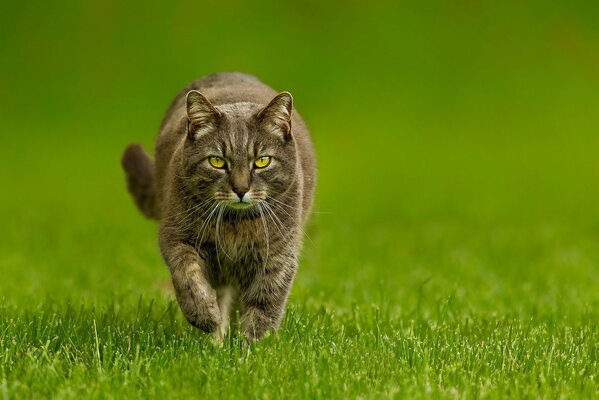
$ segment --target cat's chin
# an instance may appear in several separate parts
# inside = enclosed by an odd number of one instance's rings
[[[227,207],[229,207],[236,210],[245,210],[250,208],[253,207],[254,204],[253,203],[241,202],[234,202],[226,204],[229,206]]]

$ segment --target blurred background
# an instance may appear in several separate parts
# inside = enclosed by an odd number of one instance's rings
[[[356,302],[387,303],[400,314],[422,304],[422,286],[431,291],[431,305],[447,294],[465,309],[496,310],[529,315],[545,303],[571,313],[597,302],[598,273],[599,203],[599,31],[597,3],[586,1],[432,1],[178,2],[105,2],[3,2],[0,6],[0,245],[1,297],[5,303],[34,305],[48,297],[95,301],[118,296],[159,295],[168,284],[168,275],[157,251],[155,224],[142,218],[127,195],[119,162],[122,150],[129,142],[140,142],[151,151],[160,121],[172,97],[191,80],[216,71],[239,71],[254,74],[277,90],[289,90],[311,130],[317,150],[320,173],[316,208],[294,297],[294,304],[322,304],[345,310]]]

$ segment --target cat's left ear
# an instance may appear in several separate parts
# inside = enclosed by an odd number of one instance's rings
[[[265,128],[274,133],[282,135],[285,140],[289,140],[291,137],[291,119],[293,107],[293,98],[289,92],[282,92],[275,97],[266,107],[257,114],[257,117],[260,122]]]

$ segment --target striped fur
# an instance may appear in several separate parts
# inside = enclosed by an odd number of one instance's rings
[[[129,189],[143,214],[159,220],[159,242],[161,253],[170,270],[177,300],[186,319],[199,329],[215,333],[217,339],[222,339],[233,303],[237,305],[241,313],[244,333],[249,341],[260,338],[269,330],[278,328],[297,268],[297,260],[302,245],[303,227],[310,213],[316,179],[315,156],[307,128],[298,113],[294,110],[292,96],[286,92],[279,94],[252,76],[236,73],[221,73],[208,76],[193,82],[174,99],[162,123],[156,146],[155,162],[137,145],[130,146],[122,157]],[[253,166],[253,160],[262,156],[272,157],[269,165],[261,169]],[[225,169],[214,168],[208,161],[214,155],[226,160]]]

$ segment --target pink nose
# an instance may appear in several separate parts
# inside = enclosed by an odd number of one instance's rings
[[[237,186],[237,185],[232,188],[232,189],[234,193],[236,193],[240,200],[244,197],[244,196],[249,190],[249,188],[247,186],[243,185]]]

